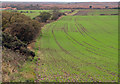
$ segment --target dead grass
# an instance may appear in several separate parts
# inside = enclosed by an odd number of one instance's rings
[[[14,75],[19,73],[18,69],[20,69],[20,68],[25,62],[26,57],[22,55],[21,54],[8,49],[4,48],[2,52],[2,81],[5,82],[9,82],[16,79],[16,77]]]
[[[26,47],[32,51],[34,51],[34,48],[35,42],[33,42],[31,43]]]

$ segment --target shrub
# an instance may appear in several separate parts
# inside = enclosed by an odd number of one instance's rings
[[[2,28],[3,32],[13,35],[11,36],[16,36],[18,39],[27,44],[28,44],[33,40],[34,40],[36,36],[37,36],[41,29],[41,26],[39,22],[34,20],[32,20],[28,17],[19,13],[4,12],[3,13],[3,30]]]
[[[47,20],[49,20],[51,16],[51,14],[47,12],[41,12],[39,16],[35,17],[34,19],[40,22],[47,22]]]
[[[58,12],[53,12],[53,14],[51,20],[56,20],[61,16],[66,14]]]
[[[11,30],[7,31],[12,35],[17,37],[19,39],[25,43],[29,44],[31,41],[35,39],[35,38],[38,34],[41,29],[39,27],[41,26],[38,24],[41,24],[36,21],[31,20],[33,21],[28,21],[24,23],[19,24],[21,23],[15,23],[11,25],[9,29]]]
[[[53,12],[51,20],[56,20],[61,16],[66,14],[59,12],[59,8],[57,7],[53,7],[52,10],[53,8]]]
[[[20,49],[22,47],[27,47],[27,45],[18,39],[17,38],[17,37],[11,35],[3,32],[2,35],[2,46],[3,46],[10,49],[15,50]]]
[[[23,54],[27,56],[30,56],[34,57],[35,55],[35,53],[34,52],[29,50],[28,48],[27,50],[27,45],[18,39],[17,38],[16,36],[13,36],[9,34],[3,32],[2,35],[2,46],[3,46],[9,49],[16,51],[16,50]]]
[[[23,22],[23,24],[25,20],[26,21],[32,20],[30,18],[20,13],[12,12],[3,11],[2,14],[2,29],[4,32],[5,28],[6,28],[10,26],[11,25],[16,22],[19,23]]]

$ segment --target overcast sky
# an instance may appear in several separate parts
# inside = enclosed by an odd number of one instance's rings
[[[120,0],[0,0],[1,1],[9,1],[22,2],[119,2]]]

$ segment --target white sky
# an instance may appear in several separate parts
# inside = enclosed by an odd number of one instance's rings
[[[22,2],[119,2],[120,0],[0,0],[1,1],[9,1]]]

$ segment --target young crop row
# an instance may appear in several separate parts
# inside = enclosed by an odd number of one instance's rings
[[[117,39],[117,16],[89,16],[64,16],[64,17],[57,21],[49,24],[45,26],[42,31],[42,37],[37,41],[36,46],[36,47],[40,46],[38,50],[35,51],[37,52],[41,51],[41,52],[43,56],[42,58],[40,54],[36,54],[41,58],[40,62],[40,66],[37,66],[39,74],[38,81],[47,81],[52,82],[59,81],[63,81],[67,82],[67,81],[71,82],[75,81],[80,82],[86,81],[87,82],[97,81],[108,82],[113,82],[117,81],[117,76],[118,72],[117,67],[118,59],[117,46],[118,44]]]

